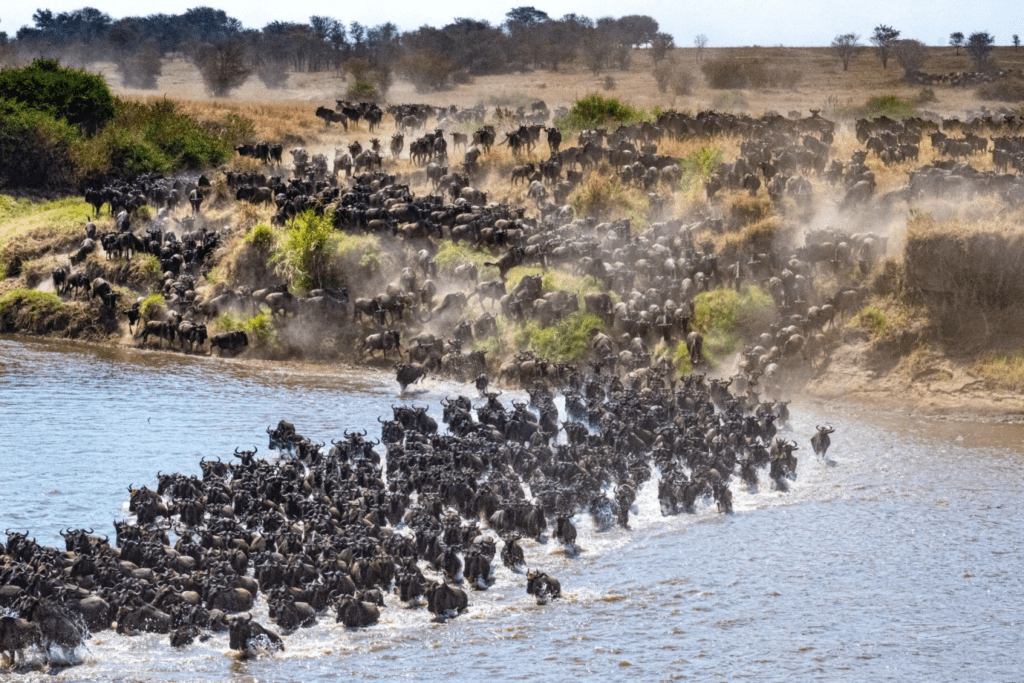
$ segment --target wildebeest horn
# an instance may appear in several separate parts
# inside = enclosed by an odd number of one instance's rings
[[[65,530],[61,530],[59,533],[61,536],[66,538],[69,534],[64,532],[66,531]]]
[[[237,457],[239,455],[239,451],[240,447],[236,447],[235,451],[234,449],[234,453]]]

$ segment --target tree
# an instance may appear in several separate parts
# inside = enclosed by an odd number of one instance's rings
[[[950,34],[949,44],[956,49],[956,55],[959,56],[959,50],[965,43],[965,35],[961,32],[955,32]]]
[[[697,61],[703,61],[703,53],[709,42],[708,37],[704,34],[698,34],[694,39],[694,45],[696,49]]]
[[[537,24],[549,21],[550,17],[547,13],[537,9],[532,6],[515,7],[507,12],[505,26],[506,30],[511,34],[532,27]]]
[[[1012,37],[1012,43],[1014,46],[1016,51],[1018,49],[1021,41],[1020,40],[1019,35],[1015,34]]]
[[[667,57],[670,51],[675,47],[674,43],[674,39],[669,33],[660,32],[655,34],[651,42],[651,54],[654,64],[657,64]]]
[[[635,48],[651,43],[660,28],[658,22],[650,16],[644,15],[626,15],[617,20],[619,33],[628,41],[631,47]]]
[[[842,61],[844,71],[847,71],[850,61],[857,56],[860,50],[859,36],[853,33],[849,33],[836,36],[832,42],[831,46],[835,55]]]
[[[911,39],[906,39],[895,41],[892,46],[892,52],[904,70],[906,79],[909,83],[913,83],[916,79],[915,74],[921,71],[921,68],[927,55],[927,51],[925,45],[919,41]]]
[[[241,86],[253,72],[246,66],[244,46],[240,40],[228,40],[218,44],[204,44],[197,48],[195,58],[206,87],[214,97],[225,97],[233,90]]]
[[[994,37],[987,32],[975,32],[970,35],[967,42],[967,49],[972,58],[975,62],[980,64],[988,61],[994,44]]]
[[[880,25],[875,27],[874,31],[869,41],[875,46],[876,53],[883,64],[883,69],[887,68],[887,63],[894,42],[898,39],[900,32],[887,25]]]

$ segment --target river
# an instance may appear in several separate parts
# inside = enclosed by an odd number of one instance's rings
[[[75,665],[0,679],[178,681],[325,681],[348,675],[381,680],[566,680],[947,680],[1020,681],[1024,668],[1021,640],[1024,599],[1024,463],[1021,426],[934,422],[852,408],[836,409],[797,401],[787,435],[800,443],[798,479],[787,494],[770,490],[764,471],[760,491],[752,492],[734,479],[735,514],[722,516],[710,505],[674,518],[660,515],[654,481],[641,489],[631,530],[595,531],[586,515],[576,516],[581,552],[569,557],[556,542],[524,542],[527,563],[561,579],[565,598],[541,608],[525,592],[525,578],[495,563],[495,584],[486,592],[471,592],[469,612],[446,623],[433,623],[425,609],[402,609],[392,597],[377,626],[350,632],[325,614],[318,625],[287,637],[284,653],[243,661],[228,649],[226,633],[176,652],[164,636],[97,634],[78,651]],[[127,485],[154,484],[157,470],[199,474],[200,457],[230,457],[235,447],[266,449],[265,427],[287,418],[305,435],[324,442],[353,427],[379,435],[376,419],[401,400],[392,377],[369,372],[294,367],[57,342],[0,338],[0,529],[29,530],[40,543],[62,545],[60,529],[90,526],[113,537],[112,521],[127,517]],[[448,395],[476,393],[472,386],[432,380],[410,397],[440,420],[439,400]],[[813,456],[808,439],[821,421],[835,426],[828,463]]]

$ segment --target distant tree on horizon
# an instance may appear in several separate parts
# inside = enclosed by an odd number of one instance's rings
[[[1018,34],[1014,34],[1012,37],[1012,43],[1014,46],[1016,51],[1019,47],[1020,43],[1021,42]]]
[[[949,44],[956,49],[956,55],[959,56],[959,50],[965,43],[965,35],[961,32],[958,31],[950,34]]]
[[[985,31],[972,33],[967,40],[967,49],[973,60],[979,64],[987,62],[990,56],[995,40],[994,36]]]
[[[896,30],[890,26],[884,25],[880,25],[875,27],[874,31],[869,41],[875,46],[875,51],[882,63],[883,69],[887,69],[887,64],[893,44],[900,37],[900,31]]]
[[[669,53],[675,46],[673,37],[669,33],[660,32],[655,34],[651,42],[651,54],[654,64],[658,64],[667,57]]]
[[[694,39],[694,45],[697,51],[697,61],[703,61],[703,53],[709,42],[708,37],[704,34],[698,34]]]
[[[903,39],[894,42],[892,46],[892,52],[903,69],[908,83],[915,83],[915,74],[921,71],[921,68],[927,56],[926,46],[922,42],[912,39]]]
[[[861,46],[859,42],[859,35],[852,33],[836,35],[832,42],[831,46],[834,53],[842,62],[844,72],[848,70],[850,61],[859,54]]]
[[[207,89],[215,97],[225,97],[233,90],[241,86],[248,79],[252,72],[246,65],[244,47],[241,41],[236,39],[230,39],[218,44],[203,44],[196,49],[194,58]]]

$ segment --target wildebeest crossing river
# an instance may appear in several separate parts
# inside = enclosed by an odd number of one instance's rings
[[[560,678],[735,680],[896,680],[958,677],[990,681],[1019,680],[1024,661],[1020,643],[1024,530],[1024,462],[1020,450],[1022,427],[940,424],[793,404],[791,423],[783,435],[801,444],[799,476],[786,494],[773,491],[764,477],[759,492],[734,483],[734,515],[721,515],[707,502],[692,515],[661,516],[654,478],[640,490],[629,530],[596,531],[587,515],[576,516],[580,553],[571,557],[553,540],[523,543],[527,566],[543,569],[562,581],[563,599],[541,607],[525,593],[525,576],[495,563],[495,584],[487,591],[471,592],[469,612],[445,623],[434,623],[425,609],[403,609],[391,595],[377,625],[354,632],[324,616],[318,626],[286,636],[286,650],[278,655],[240,661],[228,648],[226,633],[175,651],[164,635],[121,636],[105,630],[77,651],[75,666],[22,676],[87,680],[332,680],[346,674],[374,680],[488,677],[539,681]],[[266,427],[285,417],[318,442],[340,437],[347,427],[378,433],[377,415],[390,415],[392,404],[413,401],[440,417],[439,399],[455,394],[476,395],[473,386],[429,381],[415,396],[398,398],[391,375],[300,369],[71,344],[0,339],[0,529],[27,530],[41,543],[63,547],[59,532],[66,527],[90,527],[113,536],[112,520],[127,518],[128,484],[155,486],[156,471],[198,474],[201,456],[228,458],[236,447],[266,449]],[[823,421],[835,426],[828,464],[811,454],[809,438]],[[262,601],[255,616],[268,623]]]

